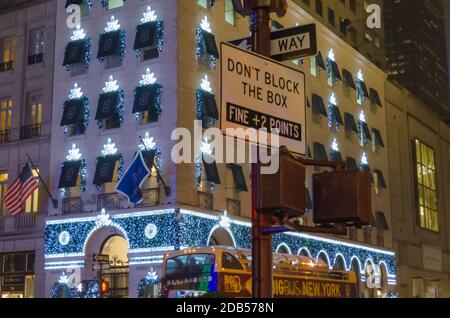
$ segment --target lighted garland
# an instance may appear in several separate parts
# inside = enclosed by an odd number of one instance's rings
[[[118,174],[116,182],[119,182],[123,177],[125,172],[124,167],[124,160],[122,154],[118,152],[119,153],[117,153],[113,155],[103,155],[99,157],[97,157],[96,161],[96,165],[97,165],[100,158],[115,158],[117,162],[118,161],[119,161]],[[97,185],[97,191],[100,192],[102,188],[101,185]]]
[[[203,61],[205,65],[209,64],[209,68],[213,70],[215,70],[217,65],[216,57],[213,55],[207,53],[206,45],[203,37],[202,33],[205,32],[202,28],[197,28],[196,31],[196,56],[199,60]]]
[[[81,123],[84,131],[88,128],[89,124],[89,119],[90,115],[89,108],[89,101],[88,97],[84,96],[80,97],[82,98],[78,98],[81,102],[83,106],[83,119]],[[74,129],[74,125],[65,125],[64,128],[64,133],[66,134],[70,134]],[[76,99],[74,99],[74,100],[78,100]]]
[[[58,282],[53,285],[51,292],[51,298],[76,298],[77,292],[75,288],[70,288],[67,284]]]
[[[365,94],[364,91],[363,87],[364,81],[360,80],[362,79],[357,78],[355,83],[356,87],[357,99],[360,104],[364,104],[367,99]]]
[[[330,102],[328,105],[328,114],[329,112],[328,120],[328,124],[331,131],[335,132],[339,132],[340,128],[340,125],[335,111],[334,110],[338,106]]]
[[[332,65],[333,65],[334,61],[328,57],[327,60],[326,64],[327,78],[331,80],[332,87],[333,86],[337,84],[339,80],[337,76],[335,76]]]
[[[85,159],[80,159],[82,160],[78,160],[81,162],[80,171],[80,176],[81,180],[80,185],[80,189],[82,193],[86,191],[87,169],[87,163]],[[59,190],[60,192],[60,196],[61,198],[65,198],[66,197],[67,189],[65,188],[63,188]],[[60,168],[64,167],[64,163],[62,163]],[[68,160],[64,161],[67,162]]]
[[[159,53],[162,53],[164,45],[164,22],[160,20],[156,21],[156,31],[157,45],[157,49]],[[136,49],[135,52],[136,56],[139,57],[141,53],[141,49]],[[152,23],[153,22],[149,22],[145,23],[141,23],[141,25],[148,24]]]
[[[156,88],[156,93],[155,102],[153,106],[156,110],[156,113],[158,117],[159,117],[162,112],[162,106],[161,99],[162,101],[163,86],[160,84],[156,83],[154,84],[144,85],[140,85],[134,89],[133,94],[134,92],[134,96],[136,96],[138,87],[150,87],[155,86]],[[144,115],[142,112],[138,112],[136,113],[135,114],[136,120],[140,120],[143,116]]]
[[[365,132],[364,127],[365,122],[358,120],[358,129],[359,141],[362,147],[368,144],[369,143],[369,139]]]
[[[138,285],[138,298],[144,298],[145,294],[145,289],[147,288],[151,288],[151,287],[155,288],[156,286],[161,284],[161,279],[156,276],[157,275],[152,275],[152,273],[149,273],[149,274],[146,278],[141,280]]]
[[[126,34],[124,30],[120,29],[119,30],[102,33],[104,34],[112,32],[118,32],[119,36],[119,37],[120,51],[119,49],[120,56],[122,63],[125,59],[126,40]],[[104,61],[104,57],[99,57],[98,59],[102,64]]]
[[[119,93],[119,101],[117,105],[117,111],[119,116],[119,120],[121,124],[121,126],[124,122],[125,114],[124,109],[124,105],[125,95],[124,90],[120,90]],[[97,126],[100,130],[101,129],[104,127],[104,120],[98,120],[97,122]]]
[[[67,54],[67,51],[71,43],[82,42],[84,54],[83,59],[83,63],[87,69],[90,65],[90,60],[91,56],[90,53],[91,45],[91,41],[89,37],[86,37],[86,38],[73,41],[69,42],[65,49],[66,53],[64,54]],[[64,64],[64,67],[65,65],[67,71],[70,71],[71,65],[72,64]]]
[[[205,187],[211,191],[211,193],[214,193],[216,190],[216,185],[215,183],[204,180],[203,167],[202,155],[199,155],[196,162],[196,172],[195,174],[196,178],[196,182],[197,188],[201,186],[202,181],[204,181],[206,185]]]

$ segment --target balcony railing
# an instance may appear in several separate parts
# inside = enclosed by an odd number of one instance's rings
[[[0,72],[4,72],[12,70],[13,68],[14,61],[10,61],[6,62],[0,63]]]
[[[141,191],[143,196],[143,200],[140,204],[140,206],[146,207],[155,206],[159,205],[160,201],[160,193],[159,188],[153,188],[151,189],[145,189]]]
[[[82,213],[84,210],[84,206],[80,196],[75,198],[69,198],[63,199],[62,204],[62,210],[63,214],[73,214]]]
[[[37,216],[34,212],[33,214],[27,214],[22,216],[15,219],[15,230],[17,231],[30,230],[35,228],[37,223]]]
[[[10,142],[10,130],[2,130],[4,131],[0,131],[0,144],[5,144]]]
[[[36,125],[22,126],[20,130],[20,140],[24,140],[36,138],[41,136],[41,131],[42,125],[40,124],[34,124]]]
[[[28,65],[38,64],[43,62],[43,53],[39,53],[41,54],[37,54],[29,56],[28,57]]]
[[[240,216],[241,214],[241,202],[238,200],[227,198],[227,210],[228,214],[233,215]]]
[[[118,193],[112,193],[108,194],[102,194],[97,196],[97,210],[105,209],[106,210],[115,210],[120,209],[121,205],[121,201],[119,196]]]
[[[198,193],[197,191],[197,206],[201,208],[212,210],[213,208],[213,194],[199,191]]]
[[[2,218],[0,218],[0,232],[1,234],[4,230],[4,219]]]

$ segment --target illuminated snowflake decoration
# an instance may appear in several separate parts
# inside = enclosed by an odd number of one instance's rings
[[[201,149],[200,149],[202,153],[209,155],[212,155],[212,151],[211,144],[205,139],[206,140],[202,142],[202,144]]]
[[[219,225],[221,228],[228,229],[230,228],[230,219],[227,214],[227,211],[224,211],[224,215],[220,217]]]
[[[69,284],[69,280],[68,277],[65,272],[63,272],[59,279],[58,283],[62,285],[67,285]]]
[[[363,153],[361,160],[361,164],[367,166],[368,164],[368,159],[366,153]]]
[[[364,113],[362,110],[359,116],[359,120],[362,122],[366,122],[366,118]]]
[[[144,232],[145,236],[149,239],[151,240],[151,239],[155,238],[158,232],[157,226],[153,224],[148,224],[145,229]]]
[[[102,227],[109,226],[112,224],[112,220],[110,219],[110,215],[105,213],[107,212],[103,209],[102,208],[101,213],[98,217],[97,215],[96,226],[98,227]]]
[[[333,48],[332,50],[331,48],[328,54],[328,58],[333,61],[335,61],[335,56]]]
[[[85,34],[84,29],[81,29],[80,25],[77,25],[76,29],[73,32],[73,34],[70,39],[72,40],[70,41],[75,41],[82,40],[86,38],[86,32]]]
[[[202,90],[203,90],[210,93],[212,92],[211,84],[209,80],[208,81],[208,77],[206,74],[204,78],[203,78],[200,86]]]
[[[335,138],[332,143],[331,147],[333,151],[339,152],[339,146],[337,142],[336,138]]]
[[[150,268],[150,273],[149,271],[146,277],[146,279],[153,281],[157,281],[158,280],[158,276],[156,272],[155,272],[153,268],[154,267]]]
[[[117,80],[114,80],[113,76],[111,75],[108,82],[105,82],[105,87],[103,88],[103,92],[106,93],[113,92],[118,90],[120,86],[117,84]]]
[[[361,81],[364,81],[364,78],[361,70],[359,70],[357,74],[357,79]]]
[[[75,99],[81,99],[79,98],[83,97],[83,91],[82,93],[81,88],[76,82],[74,85],[74,88],[69,91],[71,91],[68,97],[70,100]]]
[[[118,151],[118,150],[116,147],[115,143],[112,143],[112,140],[109,138],[107,142],[108,143],[104,145],[104,150],[101,151],[102,155],[105,156],[115,155]]]
[[[209,24],[208,20],[206,15],[202,20],[201,25],[200,24],[201,29],[209,33],[212,33],[212,31],[210,23]]]
[[[77,148],[76,144],[73,144],[71,149],[69,149],[68,153],[70,154],[66,156],[66,159],[69,161],[77,161],[81,159],[82,155],[79,148]]]
[[[139,147],[140,151],[141,149],[142,151],[155,149],[156,143],[154,142],[154,138],[150,136],[148,132],[147,131],[144,138],[143,139],[143,143],[145,144],[140,144]]]
[[[67,231],[62,231],[64,232],[61,232],[58,238],[59,242],[62,246],[67,246],[70,241],[71,236],[70,235]]]
[[[332,94],[329,101],[332,105],[337,105],[337,100],[334,93],[332,93]]]
[[[147,11],[143,13],[143,17],[144,16],[141,20],[142,23],[145,23],[152,22],[157,20],[157,14],[156,16],[154,9],[153,11],[149,5],[147,8]]]
[[[146,73],[142,75],[142,79],[143,78],[140,82],[140,85],[143,86],[148,85],[152,85],[156,83],[157,79],[154,74],[154,73],[151,72],[149,68],[147,68],[146,71]]]
[[[107,23],[107,27],[105,29],[106,32],[112,32],[116,31],[120,29],[120,23],[119,25],[117,18],[116,20],[114,16],[112,16],[109,23],[108,21]]]

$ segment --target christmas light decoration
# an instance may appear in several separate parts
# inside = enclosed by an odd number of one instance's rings
[[[157,274],[152,267],[148,273],[146,277],[146,278],[141,280],[138,286],[138,298],[144,298],[145,294],[145,290],[149,290],[152,291],[154,296],[158,296],[156,295],[159,294],[160,287],[156,285],[161,285],[161,281],[159,278]]]
[[[77,25],[76,29],[73,32],[73,34],[70,39],[72,40],[70,41],[75,41],[82,40],[86,38],[86,33],[85,33],[83,28],[82,30],[80,25]]]
[[[337,105],[337,101],[334,93],[332,93],[332,94],[329,101],[328,107],[328,111],[329,115],[328,114],[329,128],[334,132],[338,132],[340,128],[340,125],[339,120],[337,116],[338,108],[336,111]]]
[[[112,142],[111,138],[108,138],[107,143],[102,147],[104,148],[101,152],[103,158],[108,157],[112,157],[116,159],[116,161],[119,161],[118,174],[117,180],[115,181],[119,182],[123,177],[125,172],[124,169],[124,160],[122,155],[118,150],[116,147],[116,144]],[[97,191],[101,191],[102,189],[100,185],[97,185]],[[96,165],[97,167],[98,161],[100,157],[98,157],[96,161]]]
[[[124,103],[125,95],[124,90],[119,90],[120,86],[118,85],[118,81],[114,79],[112,75],[110,75],[108,81],[109,82],[105,82],[105,86],[102,90],[104,94],[107,94],[113,92],[119,91],[119,100],[117,104],[117,111],[119,118],[120,124],[123,124],[125,115],[124,110]],[[97,123],[97,128],[102,129],[104,125],[104,120],[98,120]]]
[[[118,20],[113,16],[112,15],[109,22],[107,22],[107,27],[105,28],[105,32],[101,36],[107,33],[118,32],[119,40],[119,44],[120,46],[119,51],[121,59],[121,61],[124,61],[125,57],[126,41],[126,35],[124,30],[119,28],[122,26],[120,25]],[[99,57],[99,61],[102,62],[104,61],[104,57]]]
[[[208,75],[205,75],[200,85],[200,89],[196,89],[196,115],[198,120],[202,120],[205,128],[210,127],[215,125],[216,121],[216,119],[211,117],[206,117],[205,111],[206,107],[204,103],[203,93],[204,94],[211,94],[214,99],[215,97],[212,92],[211,83],[208,79]]]
[[[212,193],[214,193],[216,189],[216,184],[212,182],[207,181],[204,175],[203,170],[203,154],[205,154],[209,156],[211,156],[213,152],[210,144],[206,138],[202,143],[200,150],[196,157],[196,171],[195,175],[197,186],[197,188],[201,186],[203,182],[205,183],[205,187],[209,189]]]
[[[86,36],[86,35],[83,28],[82,30],[80,25],[77,25],[76,29],[73,31],[73,35],[70,37],[70,41],[66,47],[65,52],[66,55],[68,52],[69,47],[72,47],[76,45],[75,41],[76,42],[80,42],[83,49],[83,64],[84,62],[86,68],[89,68],[90,62],[90,54],[91,42],[90,38]],[[66,67],[67,71],[69,71],[71,66],[70,64],[65,64],[64,66]]]
[[[164,40],[163,42],[164,32],[164,22],[161,20],[157,20],[158,18],[155,11],[150,8],[152,7],[148,6],[146,12],[143,13],[143,17],[140,21],[142,25],[156,22],[156,33],[157,49],[160,54],[163,50]],[[138,57],[141,53],[141,49],[138,49],[134,51]]]
[[[82,105],[83,111],[83,119],[81,123],[80,123],[82,127],[82,131],[84,131],[88,128],[89,124],[89,118],[90,114],[89,109],[89,100],[84,94],[82,91],[80,86],[76,83],[75,82],[74,87],[74,88],[70,90],[70,94],[68,96],[68,101],[80,101],[78,102]],[[75,129],[74,125],[65,125],[64,128],[64,134],[68,134]]]
[[[366,117],[364,113],[364,111],[361,111],[359,116],[358,125],[359,142],[361,146],[362,147],[363,147],[368,144],[369,140],[369,136],[367,136],[367,134],[365,130],[366,124]]]
[[[161,103],[162,99],[163,87],[162,85],[157,83],[157,78],[156,78],[154,73],[149,70],[151,69],[147,68],[145,74],[142,75],[142,79],[139,83],[139,86],[134,89],[134,96],[136,96],[138,88],[141,87],[149,87],[147,88],[155,87],[155,93],[154,102],[153,106],[155,110],[156,116],[160,117],[159,116],[162,112],[162,108]],[[135,115],[137,120],[139,120],[143,117],[144,113],[138,112]]]
[[[71,149],[68,150],[68,155],[66,156],[66,160],[65,162],[74,161],[79,161],[81,162],[79,174],[81,179],[80,184],[80,188],[81,192],[85,192],[86,190],[87,163],[86,160],[82,158],[82,154],[80,153],[80,149],[75,145],[77,144],[73,144]],[[61,189],[60,190],[60,196],[61,198],[65,198],[67,192],[67,188],[63,188]],[[61,166],[61,168],[64,166],[64,161]]]
[[[211,25],[208,21],[207,17],[205,16],[202,20],[199,28],[197,28],[196,33],[196,44],[197,42],[196,55],[197,59],[202,60],[205,65],[209,64],[209,68],[214,70],[216,67],[216,58],[213,54],[208,54],[206,47],[205,38],[204,40],[203,32],[212,33]]]
[[[364,82],[364,78],[361,70],[359,70],[356,77],[356,82],[357,102],[360,104],[364,104],[367,99],[367,97],[365,93],[363,88]]]

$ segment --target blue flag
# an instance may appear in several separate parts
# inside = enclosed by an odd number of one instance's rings
[[[141,187],[150,173],[143,159],[141,151],[138,152],[132,163],[126,172],[124,176],[117,185],[116,190],[121,193],[127,197],[130,203],[138,204],[143,201],[143,197],[141,191]]]

